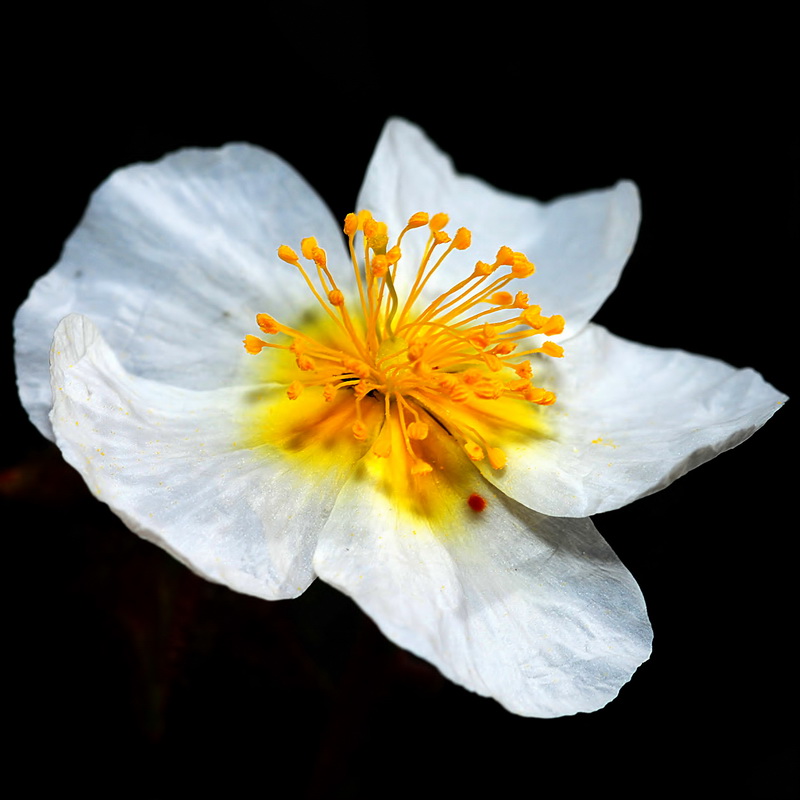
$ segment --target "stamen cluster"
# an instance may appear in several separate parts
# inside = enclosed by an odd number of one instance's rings
[[[561,358],[564,349],[550,340],[536,347],[521,343],[535,335],[553,336],[563,331],[564,321],[560,315],[544,316],[521,290],[513,294],[505,288],[514,281],[531,276],[536,268],[524,254],[501,246],[492,263],[476,262],[472,273],[418,311],[424,287],[453,250],[465,250],[471,245],[471,231],[460,227],[452,237],[445,232],[447,214],[415,213],[390,248],[386,225],[365,212],[347,214],[344,227],[359,296],[348,300],[329,269],[326,253],[312,236],[301,241],[301,256],[314,266],[307,270],[294,250],[283,244],[277,256],[297,269],[320,306],[347,344],[335,347],[262,313],[255,318],[261,331],[268,336],[283,334],[290,342],[274,343],[249,334],[244,340],[245,349],[254,355],[266,347],[292,352],[299,375],[287,388],[288,398],[295,400],[309,387],[320,387],[323,400],[329,402],[345,390],[356,405],[352,434],[357,440],[372,440],[372,452],[381,458],[391,455],[393,419],[398,421],[413,475],[429,473],[433,467],[417,454],[414,443],[428,438],[430,419],[442,422],[449,434],[457,438],[472,461],[487,458],[494,469],[502,469],[507,461],[504,452],[490,443],[469,420],[482,418],[483,402],[508,398],[544,406],[554,403],[553,392],[533,386],[531,362],[522,358],[535,353]],[[407,232],[428,226],[428,239],[410,291],[403,300],[395,289],[402,256],[402,242]],[[370,430],[361,412],[365,397],[383,398],[384,416],[379,428]],[[360,231],[361,247],[355,244]]]

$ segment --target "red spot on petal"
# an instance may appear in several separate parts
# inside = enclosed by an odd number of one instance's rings
[[[486,509],[487,504],[486,500],[480,495],[476,493],[472,493],[468,498],[467,503],[472,510],[476,512],[481,512]]]

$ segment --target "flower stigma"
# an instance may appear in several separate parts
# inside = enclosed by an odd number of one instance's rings
[[[535,344],[530,337],[561,334],[565,320],[559,315],[546,316],[522,291],[513,292],[514,281],[530,277],[536,269],[524,254],[503,245],[491,263],[477,261],[471,273],[431,300],[421,301],[427,284],[453,250],[465,251],[471,244],[471,232],[462,226],[451,237],[445,230],[449,220],[446,214],[415,213],[391,246],[386,224],[364,211],[348,214],[344,222],[353,274],[352,289],[328,265],[327,254],[312,236],[302,240],[299,254],[285,244],[278,249],[278,258],[296,268],[315,300],[315,312],[290,325],[262,312],[255,317],[262,336],[247,335],[242,343],[249,354],[268,352],[275,356],[265,367],[265,383],[283,386],[281,398],[272,393],[268,411],[261,414],[261,435],[291,453],[315,449],[314,460],[327,457],[336,464],[368,454],[364,467],[381,488],[395,497],[410,497],[415,511],[430,517],[441,480],[451,486],[464,456],[500,472],[508,462],[502,444],[517,437],[543,436],[544,424],[531,409],[553,405],[556,394],[533,384],[532,354],[561,358],[563,347],[548,339]],[[429,236],[414,274],[404,275],[401,252],[405,235],[427,227]],[[397,287],[411,285],[404,293]]]

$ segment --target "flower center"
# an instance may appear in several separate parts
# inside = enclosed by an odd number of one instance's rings
[[[398,446],[403,450],[411,476],[423,476],[434,469],[424,452],[431,425],[438,425],[456,440],[473,462],[486,459],[496,471],[505,468],[507,458],[498,443],[504,425],[510,426],[519,409],[508,410],[508,402],[548,406],[557,399],[551,391],[534,386],[529,355],[563,356],[563,348],[549,340],[536,345],[530,337],[558,335],[564,328],[561,315],[544,316],[523,291],[513,294],[506,288],[516,280],[531,276],[535,268],[525,255],[502,246],[491,263],[477,261],[472,272],[427,303],[420,302],[427,284],[453,250],[465,250],[471,245],[471,231],[460,227],[452,237],[443,230],[449,221],[445,214],[414,213],[391,248],[386,225],[365,212],[347,215],[343,229],[348,238],[354,280],[351,298],[346,296],[328,265],[326,253],[312,236],[301,241],[301,254],[311,265],[304,266],[296,252],[284,244],[278,251],[279,258],[297,269],[329,322],[323,334],[296,329],[264,313],[255,318],[262,333],[281,338],[271,342],[250,334],[243,340],[246,351],[254,355],[266,348],[288,351],[294,358],[295,373],[285,394],[294,401],[309,389],[316,390],[321,404],[347,397],[354,413],[348,434],[369,446],[377,458],[388,458]],[[408,292],[400,296],[403,239],[409,232],[427,227],[430,232]]]

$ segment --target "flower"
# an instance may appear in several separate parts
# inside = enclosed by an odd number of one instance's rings
[[[756,373],[676,350],[659,350],[623,340],[589,321],[619,280],[640,222],[638,194],[632,183],[543,204],[497,191],[477,179],[456,174],[449,160],[413,124],[390,120],[369,166],[358,204],[372,214],[346,217],[347,251],[337,222],[306,182],[276,155],[248,145],[175,152],[157,163],[121,169],[99,188],[57,265],[37,283],[15,319],[19,394],[33,422],[127,525],[208,579],[268,600],[299,596],[317,576],[352,596],[391,639],[433,663],[449,678],[523,715],[548,717],[598,709],[612,699],[650,652],[651,631],[640,589],[587,517],[653,492],[756,431],[786,399]]]

